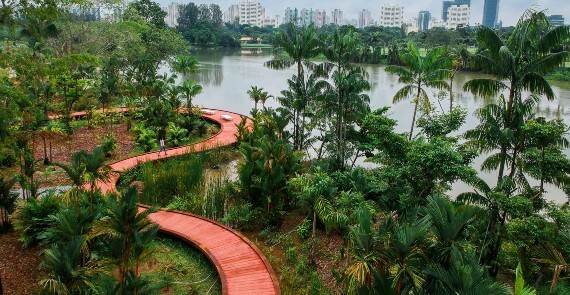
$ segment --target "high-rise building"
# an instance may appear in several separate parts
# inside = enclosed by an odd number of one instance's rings
[[[298,24],[299,20],[299,13],[297,9],[298,8],[293,8],[287,7],[285,11],[285,14],[283,20],[284,23],[291,23]]]
[[[343,11],[339,9],[335,9],[332,11],[331,18],[331,22],[332,24],[340,26],[344,25],[344,22]]]
[[[248,24],[252,26],[262,26],[264,17],[264,9],[261,5],[259,1],[255,0],[241,0],[239,3],[239,24]]]
[[[326,11],[322,10],[316,10],[316,24],[315,22],[316,27],[320,27],[326,24],[328,24],[327,19]]]
[[[180,4],[174,2],[165,7],[163,7],[163,9],[166,13],[164,20],[167,26],[172,27],[176,27],[178,24],[178,18],[180,14]]]
[[[484,4],[483,13],[482,25],[488,27],[492,28],[496,28],[498,23],[498,18],[499,4],[500,0],[485,0]]]
[[[471,1],[472,0],[447,0],[442,2],[442,19],[445,23],[448,19],[448,12],[449,8],[453,5],[466,5],[470,7]]]
[[[311,25],[309,24],[314,24],[316,23],[317,15],[315,10],[311,9],[302,9],[300,14],[299,25],[306,26]]]
[[[565,24],[565,18],[561,15],[549,15],[548,18],[550,22],[553,27],[557,27],[564,26]]]
[[[370,26],[371,22],[371,13],[369,10],[365,9],[364,9],[359,12],[358,25],[359,28],[362,28]]]
[[[429,26],[431,19],[431,13],[428,11],[420,11],[418,15],[417,23],[418,29],[418,31],[422,32],[426,32],[429,28]]]
[[[231,4],[227,11],[223,14],[223,19],[225,23],[239,23],[239,5],[235,4],[232,5]]]
[[[381,8],[380,16],[380,20],[378,25],[388,27],[400,27],[403,23],[403,15],[404,7],[398,4],[384,4]]]
[[[446,29],[455,29],[459,27],[468,26],[470,19],[470,7],[465,4],[461,5],[453,5],[448,8],[448,17],[446,23]]]

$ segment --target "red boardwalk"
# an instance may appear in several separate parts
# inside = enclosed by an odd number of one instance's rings
[[[217,269],[221,280],[223,294],[280,294],[279,285],[273,269],[259,249],[250,241],[238,232],[214,221],[195,215],[181,212],[159,211],[150,215],[151,220],[159,225],[161,232],[174,236],[197,247],[211,260]],[[108,183],[98,183],[98,187],[104,192],[115,191],[115,185],[119,177],[119,173],[131,168],[141,163],[215,148],[230,145],[236,142],[237,125],[241,120],[242,116],[238,114],[220,110],[213,110],[215,114],[205,114],[201,117],[213,121],[220,125],[220,131],[213,137],[191,145],[167,150],[167,155],[158,156],[157,151],[122,160],[111,164],[114,173]],[[141,205],[139,210],[144,210],[147,206]],[[81,116],[85,113],[75,113],[74,116]],[[125,111],[125,109],[115,109],[110,111]]]

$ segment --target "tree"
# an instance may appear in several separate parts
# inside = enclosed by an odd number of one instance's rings
[[[277,98],[280,103],[287,111],[291,113],[291,119],[293,127],[292,137],[294,150],[305,150],[310,143],[307,139],[309,137],[312,130],[311,124],[306,120],[316,118],[317,106],[317,102],[322,100],[322,90],[327,86],[326,82],[318,79],[317,75],[312,74],[305,78],[305,75],[299,76],[293,75],[292,79],[287,79],[288,89],[281,92],[282,97]]]
[[[129,4],[129,9],[132,9],[146,22],[153,25],[158,28],[165,28],[166,26],[164,19],[167,13],[163,11],[159,4],[150,0],[139,0]]]
[[[15,209],[15,203],[19,196],[18,194],[11,191],[11,190],[18,180],[17,177],[7,178],[2,176],[0,179],[0,232],[11,228],[11,225],[9,215],[13,213]]]
[[[109,217],[98,222],[94,227],[91,238],[102,237],[107,241],[112,261],[118,266],[119,282],[119,290],[120,294],[125,294],[124,289],[128,279],[130,275],[136,280],[139,276],[140,259],[144,251],[148,250],[147,245],[158,232],[158,225],[154,224],[149,220],[148,215],[156,211],[152,208],[139,212],[137,190],[135,187],[131,187],[120,198],[114,194],[109,196],[107,213]],[[136,294],[136,287],[133,293]]]
[[[277,44],[278,44],[288,56],[284,58],[275,58],[265,63],[265,66],[270,68],[279,70],[288,68],[295,65],[297,69],[297,77],[301,77],[303,74],[306,67],[310,70],[315,68],[316,64],[310,60],[320,54],[320,42],[317,37],[314,25],[310,25],[305,27],[299,28],[291,22],[287,27],[286,31],[284,30],[278,32]]]
[[[333,159],[333,169],[343,170],[349,155],[349,151],[347,135],[349,127],[356,122],[356,120],[363,117],[370,112],[369,105],[370,97],[362,92],[370,89],[370,85],[361,72],[357,70],[343,70],[341,71],[335,71],[332,75],[332,84],[325,88],[325,93],[320,104],[321,110],[320,118],[327,118],[332,124],[331,130],[333,141],[329,147],[329,152]]]
[[[177,30],[184,35],[186,31],[187,32],[191,30],[197,22],[199,13],[198,6],[192,2],[191,3],[180,5],[180,13],[176,23],[178,23]]]
[[[202,89],[203,89],[201,85],[197,85],[195,81],[187,80],[185,80],[181,86],[179,87],[186,97],[188,111],[191,112],[192,110],[192,98],[201,93]]]
[[[413,43],[409,41],[407,51],[401,54],[400,58],[405,66],[387,66],[386,71],[399,75],[399,82],[407,85],[396,93],[393,99],[394,103],[413,96],[414,110],[411,128],[409,136],[410,141],[412,137],[415,124],[418,107],[421,103],[427,109],[429,109],[430,103],[426,88],[431,87],[439,89],[449,89],[449,85],[445,80],[449,75],[447,68],[451,67],[451,62],[443,48],[438,48],[432,49],[422,56],[418,47]]]
[[[513,128],[514,110],[517,104],[521,104],[523,91],[529,91],[532,96],[539,97],[543,95],[550,100],[554,99],[554,93],[544,75],[556,67],[563,64],[569,56],[569,52],[563,50],[555,51],[566,40],[570,37],[570,27],[564,26],[552,29],[547,17],[543,11],[527,10],[519,20],[511,36],[506,40],[501,39],[497,32],[490,28],[482,27],[477,32],[477,42],[482,49],[480,53],[473,56],[473,61],[486,72],[494,75],[496,79],[486,78],[476,79],[469,81],[464,85],[463,89],[484,97],[496,97],[505,91],[509,91],[506,99],[504,127],[507,130]],[[503,178],[505,163],[508,158],[503,157],[499,166],[498,183]],[[501,152],[506,153],[503,145]]]
[[[255,110],[259,109],[258,108],[257,106],[260,101],[261,101],[262,97],[267,97],[268,95],[268,93],[263,91],[263,88],[260,88],[256,86],[251,86],[251,89],[247,91],[247,93],[252,100],[254,101],[255,105]]]
[[[526,122],[522,129],[527,135],[529,141],[526,147],[528,149],[523,153],[524,165],[524,170],[532,176],[540,181],[539,192],[542,196],[544,193],[544,183],[553,183],[563,187],[569,184],[568,179],[568,175],[570,172],[570,162],[563,153],[562,149],[570,146],[568,140],[564,137],[567,132],[567,127],[562,120],[558,120],[546,121],[543,117]]]
[[[170,62],[170,64],[173,70],[178,73],[183,75],[187,75],[191,73],[195,73],[198,69],[197,67],[198,61],[194,56],[190,55],[176,55]]]

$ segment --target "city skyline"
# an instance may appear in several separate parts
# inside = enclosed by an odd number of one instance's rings
[[[287,7],[308,8],[326,10],[328,14],[335,9],[342,9],[345,19],[358,19],[358,13],[364,9],[371,11],[372,19],[378,20],[380,13],[380,7],[385,4],[399,4],[404,6],[404,19],[407,20],[417,17],[419,12],[423,10],[430,11],[431,15],[436,17],[441,18],[442,0],[411,1],[413,0],[385,1],[354,0],[349,2],[338,0],[319,0],[308,2],[300,0],[275,1],[269,0],[260,0],[261,5],[266,8],[266,15],[279,15],[283,16]],[[500,3],[498,21],[501,20],[504,26],[515,25],[517,20],[527,8],[534,7],[541,10],[548,10],[546,14],[562,14],[566,19],[570,19],[570,1],[558,0],[502,0]],[[471,13],[470,24],[474,25],[482,23],[484,0],[471,0]],[[175,1],[182,4],[193,2],[197,4],[207,4],[214,3],[219,5],[224,12],[231,4],[237,4],[240,0],[196,0],[194,1]],[[162,6],[167,6],[174,1],[171,0],[155,0]]]

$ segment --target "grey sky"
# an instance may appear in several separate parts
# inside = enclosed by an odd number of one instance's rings
[[[329,12],[334,9],[338,8],[343,10],[345,19],[356,19],[358,11],[366,8],[372,12],[372,17],[377,20],[381,5],[388,3],[397,3],[404,6],[405,18],[406,20],[416,16],[420,10],[428,10],[436,17],[441,18],[442,0],[395,0],[387,1],[383,0],[379,1],[367,0],[315,0],[311,1],[301,0],[259,0],[266,9],[266,14],[273,15],[283,15],[286,7],[309,8],[320,9]],[[566,23],[570,23],[570,1],[566,0],[500,0],[499,19],[502,20],[504,25],[514,25],[522,13],[528,8],[534,6],[539,9],[547,9],[549,14],[561,14],[566,18]],[[163,6],[167,5],[171,2],[176,2],[184,4],[189,2],[193,2],[197,4],[210,3],[217,3],[224,12],[231,4],[237,4],[240,0],[196,0],[192,1],[184,0],[155,0]],[[471,5],[471,24],[481,23],[482,19],[482,13],[484,0],[472,0]]]

